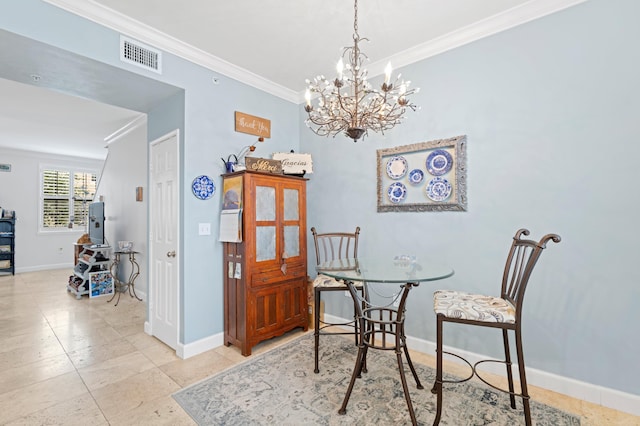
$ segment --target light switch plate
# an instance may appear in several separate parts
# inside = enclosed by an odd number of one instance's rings
[[[210,235],[211,233],[211,224],[209,223],[199,223],[199,235]]]

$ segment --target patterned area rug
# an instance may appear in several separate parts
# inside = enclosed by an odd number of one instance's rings
[[[368,372],[356,381],[345,415],[338,414],[349,382],[357,351],[351,340],[335,336],[321,339],[320,374],[313,374],[313,334],[308,334],[261,355],[251,357],[248,361],[177,392],[173,397],[199,425],[370,425],[411,424],[401,385],[394,352],[370,350],[368,354]],[[515,411],[510,408],[508,395],[495,391],[477,380],[456,385],[445,385],[442,425],[458,426],[469,425],[514,425],[525,424],[521,404]],[[406,364],[407,382],[418,422],[427,425],[433,424],[436,397],[430,391],[435,375],[435,369],[413,362],[425,389],[418,390]],[[548,406],[532,401],[531,408],[534,424],[551,426],[580,425],[579,418]]]

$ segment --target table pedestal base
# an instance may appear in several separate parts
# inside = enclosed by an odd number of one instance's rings
[[[114,260],[110,268],[110,271],[114,279],[115,285],[115,291],[112,297],[108,301],[109,304],[117,295],[117,299],[114,306],[117,306],[120,300],[121,294],[128,291],[130,296],[131,297],[135,297],[137,300],[142,301],[142,299],[138,297],[135,291],[134,283],[139,274],[139,264],[136,262],[135,257],[136,252],[132,251],[124,252],[115,251],[114,254]],[[131,272],[126,282],[120,281],[117,274],[120,263],[120,258],[122,254],[128,254],[128,259],[131,265]]]
[[[349,385],[341,407],[337,413],[346,415],[346,410],[356,379],[361,377],[362,372],[366,372],[365,368],[368,349],[387,350],[393,350],[396,354],[400,377],[412,424],[417,426],[417,422],[412,404],[404,371],[402,356],[403,352],[417,385],[418,390],[423,388],[410,357],[406,343],[404,327],[406,299],[409,291],[419,283],[407,283],[402,285],[402,292],[400,296],[400,302],[397,309],[386,307],[371,306],[368,301],[360,297],[352,281],[346,283],[355,303],[360,334],[357,358]],[[360,308],[364,303],[365,309]]]

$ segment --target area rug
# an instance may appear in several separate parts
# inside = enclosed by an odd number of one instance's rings
[[[251,357],[245,362],[179,391],[172,396],[199,425],[370,425],[411,424],[399,376],[395,353],[370,349],[368,355],[368,372],[356,381],[345,415],[338,414],[350,379],[357,351],[352,341],[338,336],[323,337],[321,341],[320,373],[314,375],[313,334],[306,334],[301,337],[263,354]],[[442,425],[458,426],[473,425],[524,425],[524,418],[521,403],[516,411],[510,408],[508,395],[494,390],[478,381],[454,385],[445,385]],[[431,425],[434,418],[436,398],[430,391],[435,375],[435,369],[413,362],[425,389],[418,390],[409,369],[405,366],[407,380],[417,419],[420,424]],[[546,405],[531,401],[531,410],[535,425],[570,426],[580,425],[579,418]]]

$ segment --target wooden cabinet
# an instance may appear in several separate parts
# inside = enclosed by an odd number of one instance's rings
[[[297,327],[301,327],[306,331],[308,326],[307,315],[306,184],[306,179],[298,177],[244,171],[223,175],[223,209],[242,208],[242,242],[224,242],[224,301],[225,345],[239,346],[243,355],[250,356],[252,347],[259,342],[282,334]]]

